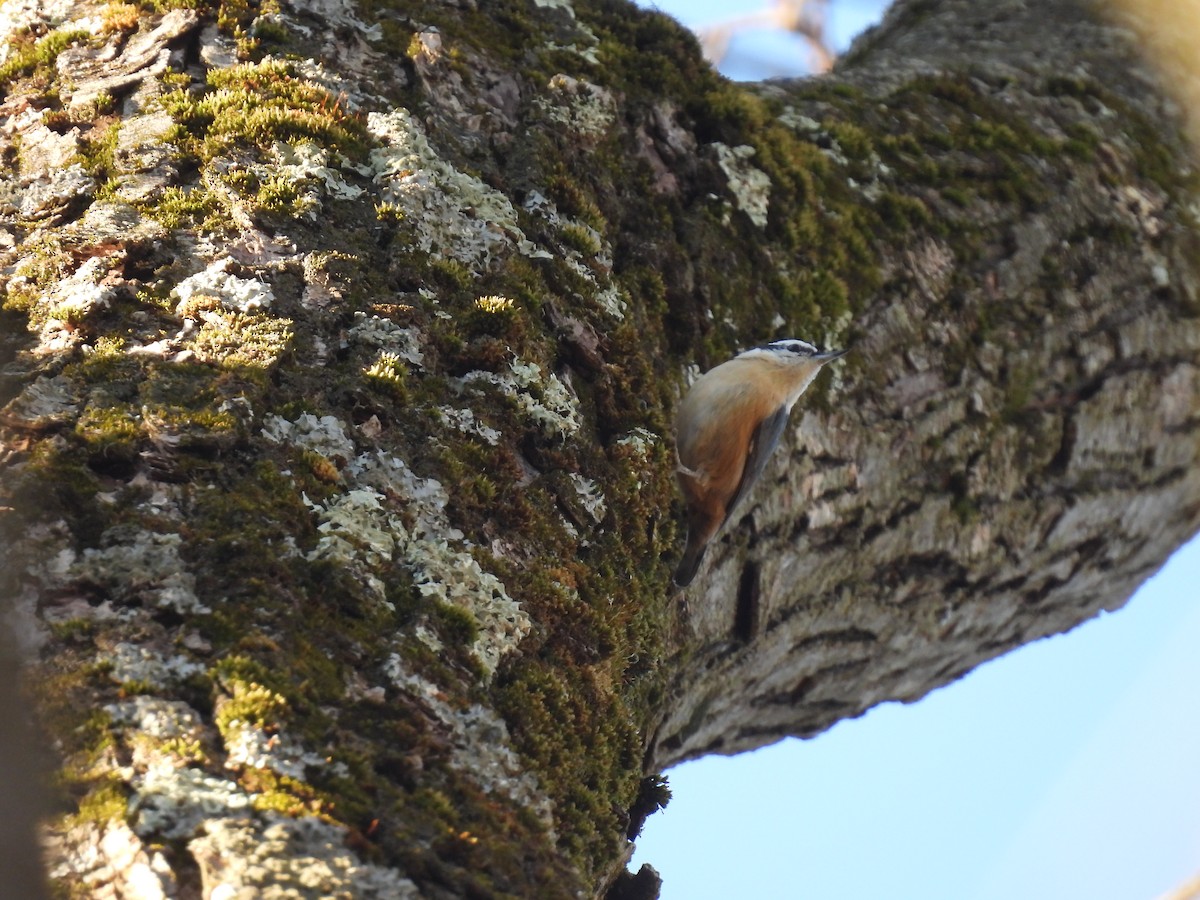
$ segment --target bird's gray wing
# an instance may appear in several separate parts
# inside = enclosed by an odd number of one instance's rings
[[[762,420],[751,435],[744,470],[736,492],[726,509],[725,522],[729,519],[736,508],[749,492],[760,476],[781,437],[789,417],[790,410],[787,406],[783,406]]]

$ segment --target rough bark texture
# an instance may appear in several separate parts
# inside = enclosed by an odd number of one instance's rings
[[[935,226],[904,248],[883,249],[884,287],[854,318],[854,364],[824,410],[798,415],[795,442],[757,493],[759,505],[733,534],[691,601],[699,651],[677,672],[682,688],[659,731],[654,760],[663,765],[708,752],[735,752],[774,741],[782,734],[812,735],[885,699],[911,700],[1022,643],[1069,628],[1103,609],[1116,609],[1197,525],[1198,504],[1195,232],[1182,185],[1192,179],[1186,161],[1149,158],[1164,151],[1154,123],[1170,120],[1149,68],[1130,55],[1129,33],[1088,18],[1074,5],[977,4],[901,5],[841,65],[837,79],[864,91],[843,121],[917,144],[889,165],[907,171],[904,184],[931,211]],[[784,104],[804,102],[806,84],[763,89]]]
[[[1178,125],[1126,28],[1107,25],[1080,2],[904,2],[825,80],[730,86],[703,67],[693,39],[666,18],[607,1],[418,4],[392,0],[170,8],[54,2],[5,6],[0,147],[12,172],[1,188],[4,307],[0,345],[5,619],[23,649],[41,726],[56,749],[57,816],[46,826],[49,872],[65,894],[187,897],[652,896],[654,875],[622,876],[631,836],[664,797],[657,772],[680,759],[815,733],[884,699],[914,699],[1005,650],[1116,607],[1200,522],[1197,254],[1191,171]],[[669,426],[689,366],[709,367],[747,344],[790,335],[854,349],[804,397],[780,451],[684,598],[667,589],[682,539]]]

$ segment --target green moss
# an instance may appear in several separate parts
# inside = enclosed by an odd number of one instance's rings
[[[623,833],[618,810],[630,808],[637,795],[640,778],[638,767],[640,752],[637,732],[614,697],[591,680],[586,671],[570,667],[552,666],[529,660],[514,667],[497,687],[498,706],[504,713],[519,749],[534,762],[556,806],[556,816],[562,824],[560,845],[584,872],[595,874],[592,867],[614,854]],[[561,722],[573,722],[572,729],[563,729]]]
[[[125,33],[131,32],[137,28],[140,17],[140,11],[138,6],[118,0],[110,0],[101,12],[104,34]]]
[[[430,407],[458,400],[444,378],[448,363],[473,368],[518,353],[551,371],[562,364],[557,336],[541,312],[550,301],[602,333],[611,370],[603,378],[575,377],[575,387],[607,436],[666,420],[662,405],[673,389],[670,361],[642,358],[639,329],[661,336],[663,326],[637,309],[619,330],[603,312],[575,305],[572,294],[591,298],[597,286],[571,272],[515,257],[480,275],[451,260],[431,261],[408,246],[379,251],[375,222],[404,226],[396,212],[364,203],[350,211],[330,210],[320,238],[361,259],[365,274],[321,268],[342,294],[327,323],[299,316],[293,322],[262,313],[233,314],[212,304],[190,310],[199,326],[185,345],[201,359],[170,364],[128,357],[116,332],[100,352],[72,364],[90,402],[67,438],[78,496],[88,503],[111,486],[82,476],[112,454],[137,461],[144,450],[175,481],[186,510],[185,558],[211,614],[189,618],[185,627],[213,645],[212,692],[189,686],[188,700],[230,735],[240,722],[268,731],[280,725],[311,747],[340,746],[352,776],[312,770],[312,788],[259,772],[238,773],[260,808],[334,816],[362,837],[361,852],[410,863],[419,880],[489,896],[574,896],[582,888],[577,875],[559,862],[538,817],[484,792],[447,763],[445,740],[416,701],[389,686],[387,704],[358,703],[347,696],[347,683],[389,684],[379,666],[399,649],[406,666],[434,683],[457,708],[487,689],[467,649],[480,634],[470,613],[422,598],[402,565],[379,567],[387,602],[365,588],[361,570],[305,557],[319,538],[306,498],[316,503],[345,489],[336,463],[267,444],[222,403],[243,396],[258,424],[269,411],[265,391],[284,409],[305,410],[362,422],[377,411],[385,429],[379,440],[423,474],[453,483],[452,520],[482,546],[491,527],[517,534],[540,554],[521,567],[476,555],[547,627],[529,645],[559,659],[587,658],[595,671],[535,699],[542,708],[593,710],[594,752],[579,744],[566,755],[585,784],[558,783],[573,853],[598,872],[622,841],[619,807],[635,797],[640,756],[634,712],[620,695],[649,691],[624,658],[661,637],[661,584],[667,565],[630,580],[623,565],[592,580],[576,540],[565,537],[558,497],[544,485],[524,485],[526,453],[547,469],[597,471],[630,553],[669,554],[673,528],[647,525],[670,514],[669,476],[645,472],[646,459],[619,451],[611,472],[602,450],[532,433],[497,447],[431,423]],[[218,179],[213,160],[266,153],[274,142],[312,135],[325,146],[360,154],[368,144],[360,121],[278,63],[238,67],[239,77],[214,75],[204,96],[188,96],[179,77],[165,103],[181,125],[171,140],[183,149],[180,170],[217,189],[169,190],[142,208],[173,229],[219,230],[230,211],[224,187],[237,189],[239,211],[295,214],[298,198],[288,185]],[[355,350],[315,374],[295,363],[292,347],[306,348],[346,325],[343,316],[400,292],[395,320],[430,333],[429,366],[416,373],[396,359]],[[607,236],[604,190],[564,168],[557,191],[560,210]],[[178,331],[170,270],[146,281],[139,310],[167,336]],[[669,304],[665,279],[649,261],[635,274],[611,273],[615,286],[636,290],[663,311]],[[117,513],[100,506],[87,537],[96,537],[114,514],[138,521],[148,514],[131,501]],[[588,257],[600,249],[586,228],[568,228],[562,242]],[[436,655],[405,631],[427,622],[448,646]],[[649,52],[670,55],[674,24],[644,33]],[[411,808],[425,805],[436,814],[437,831],[413,829]],[[185,741],[163,751],[194,761],[204,749]],[[288,234],[307,252],[305,225],[288,222]],[[91,167],[103,176],[109,164],[98,141]],[[534,20],[523,3],[512,2],[503,14]],[[55,280],[54,250],[41,265],[47,285]],[[436,290],[438,306],[414,298],[417,288]],[[532,42],[512,50],[543,64]],[[468,12],[458,26],[464,35],[477,17]],[[512,304],[476,303],[486,297],[512,298]],[[670,473],[665,454],[652,465]],[[660,208],[647,221],[668,222]],[[543,747],[542,760],[560,756]]]
[[[34,312],[41,298],[41,293],[33,287],[17,285],[10,285],[5,292],[2,307],[6,312],[30,314]]]
[[[276,548],[287,538],[310,544],[313,539],[312,515],[300,496],[302,487],[319,496],[324,487],[314,479],[311,484],[299,485],[269,460],[262,460],[244,471],[225,469],[212,489],[196,492],[192,500],[189,527],[215,568],[205,568],[200,574],[201,585],[243,603],[265,602],[264,615],[286,603],[288,592],[295,588],[299,572]],[[271,685],[263,671],[241,677]],[[238,630],[235,622],[231,636]]]
[[[87,383],[103,384],[107,382],[128,380],[135,377],[142,369],[141,364],[125,352],[126,342],[124,338],[110,335],[100,335],[92,343],[92,351],[81,360],[73,364],[67,369],[71,375]]]
[[[167,186],[156,200],[138,203],[139,211],[156,219],[167,228],[172,230],[199,224],[205,232],[223,229],[228,224],[228,211],[213,192],[205,187],[198,185],[191,187]]]
[[[1004,382],[1006,387],[999,417],[1000,422],[1011,425],[1019,425],[1026,421],[1030,413],[1029,406],[1032,396],[1033,388],[1038,378],[1037,373],[1027,368],[1019,368],[1010,372]]]
[[[268,150],[276,142],[293,142],[303,139],[313,140],[324,147],[351,155],[361,152],[367,141],[364,122],[342,109],[340,101],[320,86],[297,75],[291,64],[276,59],[259,63],[248,63],[208,71],[208,92],[198,96],[185,89],[165,94],[160,102],[183,128],[179,141],[182,151],[201,162],[207,162],[240,146]]]
[[[124,698],[139,696],[155,696],[160,693],[160,686],[149,681],[141,679],[131,679],[120,681],[119,697]]]
[[[436,257],[428,261],[430,272],[435,284],[440,285],[451,291],[467,291],[475,284],[476,278],[474,274],[467,266],[455,259],[449,258]]]
[[[50,234],[35,240],[23,247],[23,253],[15,268],[15,274],[28,282],[31,288],[46,288],[66,278],[75,267],[71,255],[63,249],[61,240],[58,236]],[[24,307],[14,304],[5,304],[10,308],[28,311]]]
[[[272,19],[261,18],[255,21],[252,32],[252,37],[262,43],[280,45],[286,45],[291,41],[292,35],[288,28],[280,22]]]
[[[1090,162],[1095,159],[1096,153],[1101,143],[1099,137],[1094,130],[1081,123],[1069,125],[1066,130],[1069,136],[1063,148],[1065,152],[1079,161]]]
[[[1066,96],[1086,101],[1095,100],[1097,93],[1097,85],[1088,78],[1078,76],[1054,75],[1046,79],[1042,89],[1045,94],[1051,96]]]
[[[626,835],[632,840],[640,835],[645,819],[655,812],[666,808],[672,796],[666,777],[656,774],[644,778],[640,785],[638,797],[630,810],[630,824]]]
[[[311,208],[311,203],[301,193],[295,180],[283,175],[273,175],[263,178],[257,173],[244,169],[230,171],[223,180],[243,197],[244,202],[253,209],[258,216],[273,215],[293,218],[302,215]]]
[[[243,58],[258,47],[257,38],[264,37],[256,27],[254,35],[250,35],[249,28],[257,16],[279,14],[280,8],[276,0],[254,3],[247,0],[221,0],[213,5],[202,0],[138,0],[138,5],[147,10],[161,14],[172,9],[196,9],[213,17],[222,33],[235,39]],[[127,4],[116,4],[123,7]]]
[[[217,705],[214,722],[223,735],[229,736],[231,729],[246,725],[262,729],[275,729],[288,714],[288,703],[283,696],[256,682],[242,680],[235,677],[221,677],[222,690],[228,691],[230,695]]]
[[[7,482],[9,503],[17,509],[38,510],[51,517],[70,517],[74,534],[83,546],[95,545],[107,521],[108,511],[99,505],[96,498],[103,488],[96,475],[88,466],[86,455],[70,444],[42,442],[32,447],[27,465]]]
[[[976,198],[1017,204],[1026,209],[1036,209],[1050,199],[1050,171],[1044,167],[1065,158],[1085,159],[1091,157],[1094,137],[1074,126],[1068,128],[1069,140],[1045,134],[983,90],[961,79],[931,76],[915,80],[889,98],[889,107],[907,133],[880,141],[880,153],[885,162],[899,171],[900,180],[912,184],[927,184],[960,209],[968,209]]]
[[[209,761],[208,755],[200,741],[191,738],[173,737],[156,743],[155,750],[159,753],[175,760],[196,764],[202,764]],[[154,740],[144,735],[145,739]]]
[[[961,208],[965,209],[970,205],[972,198],[970,192],[962,188],[950,186],[941,190],[941,196],[952,203]]]
[[[33,74],[39,68],[52,69],[59,54],[68,47],[77,42],[88,43],[91,38],[91,34],[84,30],[60,28],[50,32],[38,40],[31,42],[13,44],[14,50],[0,66],[0,87],[6,87],[19,78]]]
[[[292,320],[258,313],[223,312],[206,316],[202,325],[188,343],[188,347],[202,358],[227,368],[269,368],[279,361],[280,356],[291,349],[294,333]]]
[[[1165,140],[1160,127],[1152,122],[1140,111],[1121,100],[1106,97],[1106,101],[1122,115],[1122,121],[1128,123],[1129,147],[1132,152],[1135,169],[1138,176],[1157,185],[1169,195],[1194,194],[1200,187],[1200,175],[1193,166],[1181,161],[1181,149]]]
[[[736,144],[745,143],[749,137],[773,125],[775,109],[767,102],[734,83],[723,80],[710,82],[706,92],[693,94],[698,99],[688,111],[697,117],[697,129],[703,129],[698,136],[701,140],[716,140]]]
[[[455,324],[456,331],[466,337],[484,337],[497,339],[497,345],[503,347],[505,361],[513,356],[521,356],[537,352],[532,349],[542,335],[531,326],[529,313],[509,297],[493,294],[475,298],[466,310],[458,315]],[[473,348],[483,356],[489,355],[485,343],[474,343]]]
[[[370,382],[387,393],[400,404],[408,403],[409,396],[406,383],[407,364],[396,354],[384,351],[379,353],[373,363],[364,370],[363,374]]]
[[[259,787],[251,798],[255,810],[276,812],[291,817],[295,817],[311,815],[314,811],[314,804],[320,809],[320,802],[284,789],[266,789]],[[301,782],[291,780],[287,787],[297,788],[306,786]],[[311,794],[311,790],[304,793]]]
[[[132,464],[136,457],[141,435],[138,410],[128,405],[105,405],[88,405],[76,423],[75,433],[83,442],[93,464],[126,466]]]
[[[94,633],[94,623],[87,619],[69,619],[64,621],[49,623],[49,630],[55,639],[66,644],[86,643]]]
[[[702,57],[696,37],[676,20],[662,13],[635,9],[628,5],[598,0],[578,0],[573,5],[577,18],[588,26],[600,41],[597,53],[599,64],[594,77],[635,97],[652,97],[692,96],[697,87],[716,85],[720,79]]]
[[[439,632],[446,641],[453,645],[468,647],[479,638],[479,626],[474,614],[451,604],[435,603],[433,609],[435,622]]]
[[[883,194],[875,204],[875,209],[884,223],[891,231],[899,233],[919,229],[929,229],[934,223],[934,218],[925,204],[919,199],[896,192],[890,191]]]
[[[951,510],[962,525],[968,525],[979,519],[981,513],[977,502],[971,497],[965,495],[961,495],[954,498],[951,505]]]
[[[363,389],[363,367],[381,363],[366,381],[403,387],[418,403],[396,420],[384,415],[389,443],[424,473],[463,472],[454,524],[476,530],[485,522],[522,523],[533,542],[544,541],[550,555],[529,574],[500,570],[516,592],[527,587],[531,608],[547,610],[555,654],[583,639],[606,661],[582,697],[596,699],[597,773],[592,785],[560,790],[573,828],[583,827],[585,838],[571,838],[576,853],[598,867],[619,840],[620,823],[608,792],[616,767],[636,770],[639,757],[632,713],[617,713],[623,724],[611,734],[598,726],[605,704],[616,704],[625,669],[613,654],[637,638],[628,607],[612,614],[602,586],[583,586],[591,600],[584,609],[539,572],[554,567],[557,578],[583,582],[586,566],[563,562],[578,546],[563,539],[559,508],[552,491],[519,485],[525,474],[512,447],[490,448],[462,435],[430,447],[427,405],[452,398],[442,380],[410,373],[395,359],[337,361],[315,379],[298,370],[286,351],[312,327],[307,321],[287,322],[249,358],[230,354],[253,327],[280,328],[262,313],[237,317],[215,306],[194,311],[202,327],[187,346],[213,362],[131,366],[115,343],[78,373],[90,383],[119,375],[136,385],[129,396],[106,401],[113,411],[145,410],[165,436],[213,434],[208,456],[182,471],[188,513],[187,560],[213,613],[189,625],[211,642],[221,660],[212,680],[220,687],[213,718],[224,733],[244,721],[268,730],[285,718],[288,732],[328,742],[330,723],[318,707],[341,709],[349,736],[392,727],[393,746],[419,755],[425,778],[445,785],[411,796],[403,787],[405,759],[371,758],[354,762],[355,779],[314,772],[318,791],[246,772],[241,779],[260,807],[295,813],[313,806],[365,830],[374,817],[386,820],[376,852],[403,859],[424,845],[414,871],[453,873],[450,884],[475,886],[488,894],[521,896],[532,878],[541,897],[574,895],[576,877],[555,861],[544,828],[535,817],[485,794],[445,764],[426,717],[406,709],[355,708],[345,697],[348,666],[359,666],[378,684],[377,664],[401,642],[405,662],[440,685],[456,705],[479,689],[479,674],[452,645],[440,658],[402,635],[401,624],[427,620],[449,645],[476,641],[479,627],[467,612],[422,600],[401,568],[381,573],[395,612],[363,590],[360,573],[302,557],[316,541],[312,514],[300,498],[320,499],[339,489],[330,469],[266,448],[231,417],[203,419],[242,386],[258,417],[267,380],[255,374],[262,356],[274,357],[271,377],[281,404],[302,396],[304,409],[321,410],[325,398],[391,411],[397,401]],[[538,312],[549,295],[541,265],[515,258],[482,278],[454,261],[433,262],[412,254],[376,267],[406,286],[437,287],[440,307],[456,318],[435,323],[463,353],[462,364],[475,366],[492,349],[472,342],[484,338],[538,361],[548,372],[557,361],[554,335]],[[288,129],[255,131],[246,109],[271,87],[230,83],[227,90],[245,95],[239,107],[175,105],[182,126],[175,138],[198,166],[245,148],[262,152]],[[614,378],[602,386],[605,428],[625,430],[662,416],[658,406],[671,389],[634,351],[638,327],[631,323],[613,341]],[[210,227],[227,211],[214,193],[200,187],[192,192],[172,191],[146,209],[173,228]],[[140,434],[114,417],[88,414],[72,437],[93,454],[139,448]],[[437,805],[444,831],[412,840],[390,837],[407,827],[406,803]],[[602,233],[608,224],[589,185],[574,189],[566,205]],[[527,451],[578,469],[574,448],[534,435]],[[292,195],[263,196],[264,184],[243,182],[246,205],[294,211]],[[661,307],[667,303],[662,276],[645,266],[638,281]],[[160,291],[141,302],[167,328],[174,303]],[[378,258],[370,232],[362,240],[348,228],[338,234],[370,263]],[[563,240],[584,254],[600,249],[592,233],[579,227]],[[630,496],[651,504],[636,488],[638,462],[620,462]],[[649,586],[622,587],[629,608],[648,601]],[[490,836],[515,832],[527,838],[515,855]],[[595,287],[564,271],[561,284],[593,294]],[[514,298],[512,305],[476,304],[481,295]],[[634,783],[621,781],[619,803],[632,803]],[[249,454],[279,454],[279,458],[251,465]],[[180,758],[195,758],[196,747],[179,746]],[[638,509],[642,521],[625,527],[644,533],[647,519]],[[632,397],[655,396],[654,411]],[[588,398],[594,388],[581,381],[577,388]],[[173,443],[167,456],[187,455]]]
[[[382,223],[393,226],[398,225],[404,221],[405,216],[402,208],[398,204],[387,202],[383,202],[375,204],[376,219]]]
[[[560,173],[549,173],[546,179],[547,196],[551,198],[562,215],[582,222],[597,230],[600,234],[604,234],[608,225],[605,215],[596,201],[578,181],[566,174]]]
[[[631,128],[654,102],[703,140],[751,145],[772,186],[768,229],[723,225],[724,206],[687,199],[721,189],[720,175],[702,158],[699,173],[680,173],[682,194],[660,194],[642,168],[629,169],[621,135],[580,159],[535,135],[502,160],[471,159],[492,184],[537,184],[565,216],[588,225],[557,228],[523,213],[527,235],[581,254],[631,302],[622,323],[592,305],[598,285],[561,262],[498,257],[486,273],[415,250],[398,207],[330,203],[316,237],[305,222],[287,223],[287,234],[305,254],[332,241],[359,265],[317,267],[341,295],[318,315],[282,306],[296,321],[208,306],[193,310],[204,325],[188,346],[207,362],[132,366],[116,343],[72,373],[91,385],[110,384],[67,437],[72,486],[64,497],[91,504],[104,486],[86,470],[110,454],[136,459],[143,433],[120,414],[147,411],[166,437],[190,436],[192,459],[175,472],[187,507],[187,561],[213,614],[188,624],[214,645],[215,722],[228,733],[241,722],[269,731],[283,723],[311,747],[338,746],[346,767],[312,772],[313,787],[253,771],[241,776],[261,808],[326,815],[349,824],[364,853],[403,863],[417,880],[455,894],[549,896],[577,894],[577,876],[558,864],[537,817],[485,792],[449,764],[445,737],[421,703],[388,681],[383,664],[394,653],[456,708],[495,698],[518,748],[555,802],[555,832],[586,879],[606,869],[624,848],[622,809],[653,811],[666,797],[661,781],[642,779],[643,736],[665,692],[661,664],[675,615],[666,587],[681,531],[669,431],[683,362],[710,364],[778,329],[814,338],[840,326],[881,287],[877,244],[951,231],[958,259],[967,259],[965,227],[941,222],[989,197],[1036,205],[1046,189],[1033,161],[1044,150],[1081,158],[1089,136],[1068,134],[1080,147],[1050,143],[973,89],[954,86],[898,98],[884,115],[851,88],[807,86],[821,134],[799,135],[777,124],[778,105],[720,80],[702,64],[693,39],[668,20],[609,3],[578,0],[575,15],[599,36],[602,67],[542,46],[552,36],[526,3],[504,1],[485,13],[395,1],[362,6],[365,21],[382,20],[386,42],[402,52],[412,39],[412,21],[437,25],[452,50],[488,43],[480,28],[494,12],[512,23],[497,51],[526,86],[544,84],[545,65],[619,90]],[[369,573],[383,583],[383,601],[353,565],[306,558],[319,539],[310,507],[347,488],[339,460],[269,444],[220,405],[245,396],[258,423],[268,412],[330,414],[380,430],[350,431],[361,446],[385,446],[422,474],[452,487],[447,516],[476,545],[475,558],[518,598],[537,627],[486,685],[466,650],[480,635],[471,613],[421,597],[404,565],[385,562]],[[211,75],[207,94],[192,96],[176,78],[166,104],[181,124],[175,139],[205,184],[236,189],[238,210],[292,217],[302,208],[295,187],[248,173],[216,175],[213,160],[265,154],[275,141],[309,139],[360,156],[370,143],[360,121],[284,63],[271,62]],[[438,423],[433,407],[462,401],[445,376],[506,365],[515,354],[556,372],[568,366],[584,418],[583,439],[504,433],[497,447]],[[344,333],[354,311],[384,306],[395,322],[420,328],[428,339],[426,366],[412,371],[394,354],[352,346],[311,372],[307,350]],[[145,208],[171,228],[217,228],[229,210],[215,190],[171,191]],[[580,512],[566,475],[576,471],[597,482],[609,505],[602,525]],[[548,319],[561,312],[597,336],[592,359]],[[161,289],[142,304],[168,334],[174,305]],[[387,702],[359,702],[345,688],[358,679],[387,688]],[[411,634],[415,623],[431,625],[448,647],[435,654]],[[51,284],[62,259],[49,247],[36,277]],[[599,243],[589,227],[614,246],[612,271],[599,271]],[[466,167],[453,139],[429,126],[449,160]],[[521,551],[493,559],[483,546],[512,539]],[[222,27],[238,28],[246,13],[230,6]],[[1020,416],[1026,405],[1017,392],[1004,415]],[[622,440],[637,428],[646,437],[641,446]],[[91,533],[113,514],[96,509]],[[93,171],[108,170],[97,142]],[[966,498],[957,498],[955,514],[972,515]]]
[[[127,817],[129,788],[114,776],[90,789],[79,802],[76,814],[72,818],[76,824],[92,824],[104,826],[113,821],[123,821]]]
[[[836,141],[842,153],[850,160],[862,161],[870,158],[875,152],[872,138],[865,129],[848,122],[833,121],[825,123],[825,127],[829,133]]]
[[[559,237],[563,244],[570,249],[574,250],[587,257],[593,256],[601,250],[600,245],[596,236],[588,229],[575,225],[568,224],[559,229]]]

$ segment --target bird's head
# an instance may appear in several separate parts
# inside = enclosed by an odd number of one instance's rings
[[[749,349],[737,355],[741,358],[759,359],[785,365],[809,364],[815,363],[819,366],[845,355],[846,350],[819,351],[814,345],[800,339],[790,338],[775,341]]]

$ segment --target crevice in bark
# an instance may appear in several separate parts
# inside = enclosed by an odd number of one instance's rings
[[[748,562],[743,568],[739,581],[735,610],[733,632],[738,640],[749,643],[757,636],[762,626],[762,612],[760,602],[760,579],[759,566],[753,562]]]

